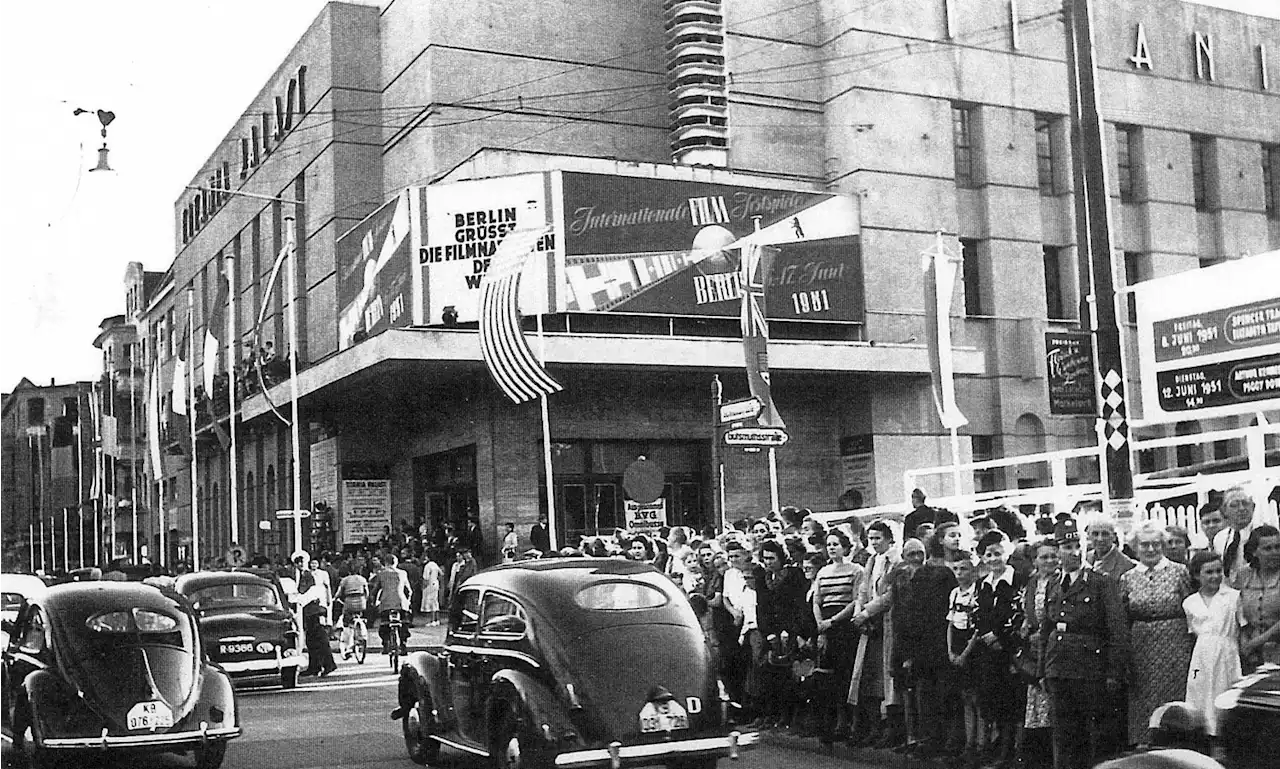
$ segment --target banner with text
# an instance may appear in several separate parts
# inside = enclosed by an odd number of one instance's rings
[[[411,268],[412,263],[410,191],[404,191],[339,238],[335,244],[338,333],[338,348],[346,349],[359,340],[393,327],[408,326],[412,320],[411,303],[412,299]]]
[[[569,172],[560,173],[562,202],[561,220],[566,288],[561,309],[571,312],[619,312],[680,315],[737,316],[741,308],[740,253],[745,240],[778,248],[766,289],[768,318],[861,322],[864,314],[863,282],[855,207],[852,198],[838,195],[735,186],[714,183]]]
[[[342,544],[361,544],[367,538],[368,542],[375,543],[384,533],[384,527],[391,526],[391,480],[344,480],[342,484]]]
[[[423,322],[427,325],[446,323],[446,308],[452,308],[450,316],[453,322],[466,323],[478,321],[482,280],[493,254],[506,235],[517,228],[537,227],[546,224],[549,213],[546,190],[548,175],[541,173],[442,184],[422,188],[421,244],[418,259],[423,276]],[[548,258],[531,258],[526,266],[520,289],[519,308],[524,315],[540,314],[556,304],[552,295],[556,284],[555,233],[550,233],[538,242],[534,252],[544,252]]]
[[[1045,332],[1046,368],[1050,413],[1061,415],[1096,415],[1096,392],[1092,346],[1092,335],[1087,332]]]
[[[1280,408],[1280,251],[1272,251],[1139,283],[1134,287],[1138,317],[1138,341],[1143,419],[1153,423],[1257,412]]]
[[[625,500],[624,505],[625,526],[629,531],[637,533],[655,533],[661,528],[667,525],[666,499],[660,498],[651,503],[640,503],[633,500]]]

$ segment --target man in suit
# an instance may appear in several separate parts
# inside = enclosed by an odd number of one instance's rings
[[[1125,555],[1120,546],[1115,523],[1111,518],[1099,517],[1087,526],[1090,554],[1088,565],[1093,570],[1111,577],[1118,584],[1122,574],[1134,568],[1137,563]]]
[[[1224,572],[1228,577],[1237,573],[1246,565],[1244,558],[1244,547],[1254,527],[1255,502],[1242,486],[1233,486],[1224,493],[1220,509],[1226,518],[1227,526],[1216,535],[1212,544],[1214,550],[1223,555]]]
[[[1050,698],[1053,717],[1054,769],[1086,769],[1104,756],[1098,754],[1106,720],[1115,717],[1110,711],[1111,698],[1120,688],[1128,661],[1128,627],[1117,581],[1103,573],[1083,567],[1080,537],[1074,520],[1069,519],[1055,524],[1062,575],[1049,585],[1040,632],[1044,650],[1040,663],[1040,671]]]
[[[545,554],[550,550],[550,540],[546,515],[540,515],[538,521],[531,527],[530,534],[530,541],[533,548]]]
[[[459,545],[460,549],[464,547],[470,550],[471,554],[478,560],[483,559],[483,535],[480,528],[479,520],[474,517],[468,518],[466,529],[459,538]]]

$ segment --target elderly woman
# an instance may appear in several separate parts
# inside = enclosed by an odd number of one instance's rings
[[[1184,527],[1174,524],[1165,527],[1166,536],[1165,557],[1177,563],[1187,564],[1189,559],[1191,544],[1189,531]]]
[[[1164,555],[1167,534],[1163,525],[1148,519],[1134,528],[1129,542],[1138,557],[1137,565],[1120,576],[1120,586],[1130,623],[1132,669],[1129,689],[1128,743],[1144,746],[1148,744],[1148,725],[1152,711],[1166,702],[1184,700],[1186,688],[1186,671],[1190,663],[1194,639],[1189,634],[1182,603],[1192,591],[1191,577],[1185,565],[1167,559]]]
[[[1255,670],[1266,658],[1267,647],[1280,643],[1280,529],[1270,525],[1262,525],[1254,528],[1244,546],[1244,555],[1248,566],[1232,575],[1232,586],[1240,591],[1245,624],[1240,633],[1240,654],[1243,673],[1247,675]]]

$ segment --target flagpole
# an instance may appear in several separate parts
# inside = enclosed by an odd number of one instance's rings
[[[63,507],[63,553],[64,559],[63,563],[64,571],[69,571],[69,512],[66,506]]]
[[[82,393],[77,389],[77,409],[75,430],[76,442],[77,504],[78,521],[79,567],[84,568],[85,553],[84,549],[83,514],[84,496],[83,449],[81,397]]]
[[[235,256],[229,255],[224,257],[224,267],[228,284],[228,359],[227,363],[228,379],[228,405],[230,442],[229,473],[230,545],[239,544],[238,498],[239,494],[238,452],[236,422],[236,368],[238,361],[239,341],[237,331],[236,298],[239,289],[236,283]]]
[[[544,468],[546,480],[545,492],[548,512],[548,534],[550,547],[553,552],[558,550],[557,521],[554,500],[553,470],[549,428],[549,408],[547,395],[543,393],[540,398],[541,425],[542,431]],[[539,362],[545,367],[546,356],[545,341],[543,330],[543,317],[540,312],[537,316],[537,331],[539,342]]]
[[[35,532],[35,525],[34,521],[29,521],[29,539],[30,567],[33,574],[36,569],[35,544],[36,539]]]
[[[301,509],[301,473],[300,450],[301,446],[299,404],[298,367],[298,323],[297,304],[298,300],[296,284],[297,262],[296,224],[294,217],[285,217],[287,244],[289,251],[288,283],[289,305],[289,360],[291,391],[291,438],[293,454],[292,477],[292,516],[295,551],[303,548]]]
[[[779,499],[776,448],[771,446],[768,450],[770,497],[771,511],[779,511],[781,507]],[[761,216],[753,216],[754,232],[759,232],[761,228]],[[767,286],[767,275],[762,278]]]
[[[136,438],[137,422],[136,395],[137,374],[136,369],[136,350],[138,341],[129,347],[130,379],[130,429],[131,437],[130,471],[132,530],[132,542],[131,561],[137,565],[139,552],[138,547],[138,501],[137,442]]]
[[[46,537],[44,515],[46,503],[45,466],[42,447],[41,434],[36,432],[36,449],[39,466],[40,505],[38,511],[40,522],[40,562],[42,571],[47,569],[45,550]]]
[[[189,370],[186,372],[188,396],[187,412],[191,446],[190,453],[190,494],[192,554],[192,565],[193,571],[199,570],[200,553],[199,540],[198,496],[196,410],[194,352],[195,348],[194,333],[194,282],[187,287],[188,310],[187,358]]]

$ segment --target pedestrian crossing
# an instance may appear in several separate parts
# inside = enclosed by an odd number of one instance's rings
[[[237,688],[237,697],[253,697],[312,693],[320,691],[334,691],[394,687],[399,676],[389,668],[388,657],[370,652],[364,664],[358,664],[353,660],[334,659],[338,664],[338,669],[324,677],[301,677],[295,689],[283,689],[277,685],[266,685],[256,686],[252,684]]]

